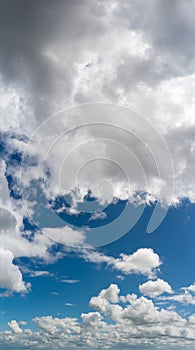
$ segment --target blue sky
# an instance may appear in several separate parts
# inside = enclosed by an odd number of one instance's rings
[[[41,317],[47,315],[51,315],[56,318],[75,317],[79,319],[82,313],[88,313],[93,311],[89,304],[91,296],[98,295],[101,290],[107,288],[114,283],[118,285],[123,295],[134,293],[140,297],[139,285],[147,281],[147,277],[139,274],[126,275],[113,270],[105,264],[97,264],[93,262],[87,262],[83,259],[78,257],[78,252],[67,253],[59,261],[48,264],[43,264],[43,262],[38,260],[33,261],[23,258],[16,260],[22,271],[24,270],[25,281],[31,283],[31,292],[22,296],[16,294],[8,298],[2,298],[1,303],[1,329],[5,330],[10,319],[22,320],[28,323],[32,330],[36,331],[36,325],[32,320],[36,317]],[[182,287],[186,287],[193,284],[193,273],[195,261],[194,252],[194,222],[195,218],[194,209],[194,205],[185,200],[176,208],[170,208],[166,218],[160,226],[154,233],[150,234],[146,232],[148,221],[153,211],[154,206],[147,206],[142,217],[132,230],[125,235],[120,239],[108,245],[98,249],[97,251],[117,258],[121,252],[129,255],[141,248],[151,248],[161,257],[162,265],[158,274],[158,277],[168,282],[176,294],[182,294]],[[171,306],[185,319],[194,312],[194,306],[186,302],[179,303],[175,301],[166,301],[166,308]],[[33,271],[44,271],[45,276],[30,277]],[[161,301],[156,301],[156,305]],[[111,322],[108,317],[107,322]],[[24,268],[29,269],[26,272]]]
[[[107,349],[164,349],[195,350],[195,239],[194,235],[195,213],[195,126],[194,122],[195,104],[195,49],[194,44],[195,22],[195,5],[193,1],[150,0],[146,3],[140,0],[45,1],[1,0],[0,5],[0,348],[4,350]]]
[[[29,278],[27,274],[26,280],[32,284],[32,292],[22,298],[16,295],[10,299],[4,299],[1,308],[7,312],[3,315],[2,324],[4,327],[11,318],[29,320],[37,316],[49,314],[62,317],[66,316],[77,317],[83,312],[91,311],[88,305],[90,297],[97,294],[102,289],[107,287],[112,283],[117,283],[124,294],[131,293],[139,293],[138,285],[147,279],[142,276],[126,276],[122,281],[117,278],[118,273],[104,266],[99,266],[93,263],[86,263],[83,259],[79,259],[75,254],[71,254],[74,255],[63,258],[58,262],[44,267],[52,276],[37,277]],[[146,233],[146,227],[152,208],[147,208],[143,217],[132,231],[128,233],[118,241],[102,248],[101,251],[105,251],[109,255],[118,256],[121,252],[129,254],[142,247],[150,247],[162,257],[163,262],[159,276],[169,282],[172,286],[174,290],[179,291],[181,287],[187,286],[193,283],[193,273],[195,261],[194,252],[194,221],[195,219],[194,206],[185,201],[182,206],[177,209],[171,209],[163,223],[156,232],[150,235]],[[178,310],[184,309],[192,312],[195,306],[180,305],[176,303]],[[27,261],[28,267],[34,269],[34,265],[29,261]],[[64,280],[71,280],[76,283],[60,282]],[[75,305],[71,307],[64,304],[69,303]],[[40,263],[38,269],[42,268]],[[58,296],[52,293],[58,293]],[[40,308],[40,299],[42,299]]]

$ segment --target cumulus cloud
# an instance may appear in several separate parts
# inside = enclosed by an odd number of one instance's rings
[[[187,287],[186,287],[181,288],[187,291],[195,293],[195,283],[191,284],[191,285]]]
[[[10,328],[13,333],[18,334],[22,333],[22,330],[16,320],[12,320],[12,321],[8,323],[8,327]]]
[[[36,322],[37,322],[41,329],[49,333],[55,335],[57,331],[58,332],[60,331],[66,334],[74,333],[79,334],[80,332],[80,328],[76,319],[77,318],[68,318],[62,319],[54,318],[50,316],[45,316],[47,317],[38,317],[33,320]]]
[[[25,284],[23,280],[22,275],[18,267],[13,262],[14,256],[12,252],[11,251],[0,248],[0,288],[7,289],[11,291],[20,292],[27,292],[30,287],[30,284]]]
[[[125,254],[120,254],[120,258],[114,258],[112,257],[93,250],[83,250],[82,255],[86,261],[93,262],[98,264],[105,263],[112,268],[125,274],[141,274],[149,277],[154,278],[159,269],[159,268],[162,263],[158,254],[154,252],[152,248],[141,248],[129,255]]]
[[[118,297],[120,290],[116,284],[111,284],[108,289],[102,290],[100,293],[100,297],[101,297],[109,301],[109,302],[116,303],[119,301],[119,295]]]
[[[114,268],[121,271],[126,274],[138,273],[141,274],[153,277],[155,276],[155,273],[161,264],[161,262],[159,256],[150,248],[140,248],[135,252],[131,255],[121,254],[121,258],[116,260],[114,264]]]
[[[182,317],[175,311],[164,308],[157,307],[154,302],[142,296],[140,297],[134,294],[121,295],[119,286],[112,284],[107,288],[100,291],[99,295],[91,298],[90,302],[90,306],[95,309],[94,312],[82,313],[80,319],[68,317],[62,318],[47,316],[35,317],[34,320],[39,328],[37,331],[32,331],[25,328],[21,329],[17,321],[12,321],[7,324],[12,331],[0,332],[0,341],[4,346],[9,342],[11,350],[16,345],[21,348],[35,344],[37,349],[51,349],[55,347],[59,349],[66,347],[70,349],[82,347],[84,349],[103,348],[116,349],[120,347],[124,349],[131,349],[133,345],[142,348],[147,344],[152,350],[159,346],[165,347],[170,345],[174,349],[192,348],[195,344],[194,329],[195,331],[195,315],[191,314],[188,319]]]
[[[172,295],[173,291],[170,285],[165,281],[159,278],[155,281],[148,281],[139,286],[139,289],[141,293],[150,297],[156,297],[164,293],[168,293]]]

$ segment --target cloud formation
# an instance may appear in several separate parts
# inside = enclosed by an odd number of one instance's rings
[[[105,263],[113,269],[119,271],[124,274],[128,275],[133,274],[141,274],[149,277],[154,278],[158,271],[160,266],[162,263],[158,254],[154,252],[152,248],[141,248],[131,254],[127,255],[122,253],[119,258],[114,258],[110,256],[103,254],[93,250],[85,250],[81,251],[81,256],[83,256],[86,261],[93,262],[98,264]]]
[[[0,341],[4,347],[9,343],[10,349],[14,346],[21,346],[21,349],[26,346],[34,346],[35,343],[37,349],[51,349],[55,347],[62,349],[67,346],[70,349],[76,348],[91,349],[95,348],[100,349],[104,348],[115,349],[121,347],[124,349],[130,349],[135,346],[144,348],[145,344],[154,350],[157,346],[165,347],[170,346],[174,349],[192,348],[195,344],[195,315],[191,314],[188,318],[183,318],[175,311],[171,310],[167,307],[161,308],[157,307],[154,302],[143,296],[139,297],[135,294],[121,295],[119,287],[115,284],[111,284],[108,288],[101,290],[98,296],[95,296],[90,299],[90,306],[96,311],[91,311],[87,313],[82,313],[80,319],[68,317],[60,318],[49,316],[36,317],[34,321],[38,326],[38,331],[33,331],[27,329],[23,323],[13,320],[7,324],[11,331],[0,332]]]
[[[147,296],[151,297],[155,297],[160,295],[164,293],[167,293],[172,294],[173,292],[171,286],[165,281],[159,278],[155,281],[148,281],[139,286],[139,289],[141,293]]]
[[[1,30],[0,44],[3,49],[0,56],[2,81],[1,86],[2,92],[3,130],[25,133],[31,136],[35,129],[54,112],[74,104],[99,101],[117,103],[143,114],[158,130],[164,138],[172,156],[175,172],[175,190],[172,202],[178,202],[182,197],[187,197],[194,203],[194,143],[193,139],[194,129],[194,100],[193,96],[194,86],[194,22],[195,12],[193,2],[178,1],[151,1],[146,12],[142,1],[119,2],[115,0],[105,2],[96,0],[89,2],[83,0],[79,3],[65,1],[54,4],[50,1],[46,7],[44,1],[40,1],[35,5],[28,1],[22,9],[19,1],[1,4]],[[170,179],[166,161],[157,146],[158,160],[163,170],[162,181],[156,183],[156,175],[148,156],[143,169],[148,176],[149,195],[150,201],[160,196],[170,202],[169,193]],[[85,179],[80,182],[81,188],[92,187],[99,178],[111,178],[116,168],[102,164],[94,169],[95,178],[89,177],[85,172]],[[60,151],[57,147],[54,159],[47,159],[51,174],[51,181],[54,194],[58,193],[56,177],[59,173]],[[49,129],[45,127],[35,150],[39,156],[42,151],[40,146],[52,133],[55,137],[56,122]],[[141,178],[132,172],[131,184],[135,189],[146,190]],[[100,153],[91,148],[83,147],[75,160],[79,160],[81,155],[96,157]],[[77,140],[84,141],[98,135],[91,130],[79,132]],[[125,158],[127,164],[134,165],[133,159],[129,159],[120,149],[117,160]],[[110,158],[108,144],[102,140],[101,144],[104,156]],[[64,147],[70,150],[75,141],[73,136],[64,141]],[[63,118],[67,130],[73,119],[71,113]],[[117,194],[121,198],[124,190],[121,182]],[[130,144],[132,151],[136,153],[137,146],[135,141]],[[111,129],[108,133],[116,140],[116,136]],[[93,115],[92,120],[99,121],[98,116]],[[6,116],[14,113],[14,120]],[[120,171],[117,178],[113,180],[116,186]],[[122,118],[117,118],[120,126]],[[145,156],[143,148],[140,155]],[[48,149],[43,147],[44,154]],[[108,42],[112,44],[108,50]],[[67,182],[72,178],[67,176]],[[32,177],[36,177],[35,171]]]
[[[26,292],[30,288],[30,284],[25,284],[24,280],[23,282],[22,274],[18,267],[13,262],[14,257],[12,252],[11,251],[0,248],[0,288],[5,289],[7,289],[11,291],[20,292]]]
[[[102,206],[112,199],[135,200],[135,193],[139,203],[151,203],[157,199],[167,205],[175,205],[185,198],[195,203],[195,126],[194,122],[195,104],[194,94],[195,86],[194,60],[195,6],[193,1],[150,0],[147,5],[141,0],[122,1],[117,0],[69,1],[14,1],[8,0],[0,2],[0,104],[1,122],[0,129],[2,161],[0,165],[0,217],[1,221],[0,240],[0,288],[17,293],[27,292],[30,287],[13,259],[23,257],[42,259],[47,263],[57,260],[63,254],[53,255],[52,250],[55,238],[61,243],[76,247],[84,242],[86,233],[64,227],[45,228],[48,237],[39,231],[25,230],[23,220],[27,214],[21,198],[23,194],[31,218],[40,210],[36,206],[41,189],[46,199],[53,199],[60,194],[66,194],[78,184],[78,191],[73,192],[71,214],[77,214],[85,196],[90,189],[98,198]],[[154,302],[142,296],[129,295],[122,298],[116,285],[112,285],[90,300],[90,304],[96,311],[81,315],[81,322],[74,318],[59,319],[49,316],[34,318],[40,329],[37,333],[23,328],[15,319],[9,323],[10,331],[1,334],[0,342],[18,345],[20,349],[31,346],[64,348],[73,342],[87,348],[107,346],[113,348],[122,343],[125,350],[131,338],[131,345],[145,344],[194,346],[194,314],[187,321],[176,312],[165,309],[158,310]],[[88,262],[102,263],[121,274],[141,274],[148,278],[156,278],[161,262],[160,257],[151,249],[142,248],[131,254],[123,254],[115,258],[96,252],[92,248],[76,252]],[[144,295],[166,302],[170,301],[194,305],[194,285],[188,287],[183,294],[173,294],[170,284],[158,278],[156,281],[147,281],[139,287]],[[81,104],[95,102],[122,105],[107,112],[91,105],[82,109],[70,109],[61,115],[47,121],[48,117],[62,109]],[[103,121],[104,128],[91,126],[75,129],[67,135],[67,130],[78,125]],[[22,187],[20,180],[20,164],[25,149],[26,155],[22,170]],[[170,151],[174,172],[173,177],[168,155]],[[117,123],[117,128],[104,125],[113,121]],[[145,117],[140,120],[134,112],[129,114],[130,109]],[[43,121],[43,126],[29,142],[31,138]],[[172,294],[168,296],[160,296],[164,292]],[[107,318],[116,323],[107,324]],[[74,174],[79,175],[76,183]],[[131,135],[124,131],[131,130]],[[97,218],[96,212],[91,215]]]

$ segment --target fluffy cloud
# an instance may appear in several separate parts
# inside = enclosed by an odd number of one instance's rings
[[[158,269],[161,264],[160,258],[159,257],[152,249],[148,248],[140,248],[135,252],[131,255],[121,254],[121,258],[116,260],[114,264],[114,268],[121,271],[126,274],[137,273],[152,277],[154,277],[156,269]]]
[[[164,293],[167,293],[172,294],[173,292],[171,286],[165,281],[159,278],[155,281],[148,281],[141,285],[139,287],[140,292],[143,294],[153,298],[154,297],[158,296]]]
[[[16,320],[12,320],[12,321],[8,323],[8,327],[12,330],[13,333],[18,334],[22,333],[22,330]]]
[[[174,349],[192,348],[195,344],[195,339],[194,335],[195,327],[195,315],[192,313],[188,319],[182,318],[177,312],[164,308],[159,309],[152,301],[143,296],[139,298],[134,294],[121,295],[119,287],[113,284],[106,289],[100,291],[99,295],[91,298],[90,305],[95,311],[81,314],[80,320],[75,318],[66,317],[60,318],[49,316],[36,317],[33,321],[37,323],[39,330],[33,332],[25,328],[21,329],[16,321],[9,322],[8,326],[12,331],[0,332],[0,341],[5,347],[9,341],[10,349],[17,346],[21,348],[35,344],[37,349],[50,349],[55,348],[62,349],[66,347],[70,349],[83,347],[83,349],[104,348],[117,349],[121,347],[124,349],[131,349],[134,345],[142,348],[147,344],[152,350],[159,346],[170,346]]]
[[[109,302],[116,303],[119,301],[119,295],[118,297],[120,290],[116,284],[111,284],[108,289],[102,290],[100,293],[100,297],[101,297],[109,301]]]
[[[0,248],[0,288],[6,289],[17,292],[25,292],[29,289],[30,285],[29,284],[25,284],[23,280],[22,275],[19,269],[13,262],[14,257],[11,251]]]
[[[52,316],[48,316],[44,317],[38,317],[33,320],[38,323],[39,327],[43,330],[52,335],[54,335],[60,331],[61,332],[65,333],[65,335],[67,335],[73,333],[78,334],[82,331],[81,330],[77,321],[77,319],[71,318],[60,319],[51,317]]]
[[[161,297],[161,300],[170,301],[176,301],[176,302],[188,305],[195,305],[195,297],[192,295],[186,290],[183,294],[177,294],[170,296],[165,297]]]
[[[187,291],[192,292],[194,293],[195,291],[195,283],[193,284],[190,285],[190,286],[182,288]]]
[[[128,254],[120,254],[120,258],[114,258],[92,250],[83,250],[82,255],[86,261],[93,262],[98,264],[105,263],[112,268],[121,272],[125,274],[141,274],[150,277],[154,278],[159,268],[162,263],[158,254],[154,252],[152,248],[140,248],[132,254],[126,255]]]

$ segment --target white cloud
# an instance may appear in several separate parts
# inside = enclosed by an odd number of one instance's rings
[[[4,347],[8,342],[23,349],[22,345],[27,347],[31,344],[36,344],[37,349],[50,349],[55,348],[62,349],[67,348],[71,349],[82,346],[83,349],[103,348],[116,349],[121,348],[126,349],[130,349],[134,346],[138,346],[142,348],[147,344],[152,350],[160,346],[165,347],[170,346],[174,349],[193,348],[195,344],[195,321],[194,314],[191,314],[188,319],[182,318],[176,311],[172,310],[168,307],[160,308],[156,306],[154,302],[142,296],[141,298],[134,294],[121,295],[119,287],[113,284],[106,289],[100,291],[99,295],[91,298],[90,302],[90,306],[94,308],[95,312],[82,313],[80,319],[68,317],[60,318],[49,316],[35,317],[34,321],[36,322],[40,330],[32,331],[25,328],[21,329],[16,321],[9,322],[8,326],[12,331],[0,332],[0,340]]]
[[[41,329],[47,332],[52,335],[54,335],[59,332],[63,332],[66,336],[67,335],[72,333],[79,334],[81,330],[76,318],[67,318],[69,317],[62,319],[54,318],[51,316],[46,316],[44,317],[37,317],[33,320],[38,324]]]
[[[111,284],[108,289],[105,289],[100,292],[100,297],[104,298],[105,299],[110,302],[115,303],[117,303],[119,300],[119,295],[118,297],[120,290],[116,284]]]
[[[185,292],[182,294],[177,294],[170,296],[165,297],[161,297],[162,300],[169,301],[176,301],[176,302],[188,305],[195,305],[195,297],[190,294],[186,289]]]
[[[46,236],[47,236],[54,241],[68,246],[78,246],[84,243],[85,239],[85,233],[82,231],[77,231],[70,228],[72,227],[66,226],[65,227],[59,228],[48,228],[46,227],[42,229],[42,230]]]
[[[141,293],[148,296],[153,298],[158,296],[164,293],[168,293],[172,295],[173,291],[170,285],[165,281],[159,278],[155,281],[148,281],[139,286],[139,289]]]
[[[195,314],[192,314],[189,318],[189,322],[193,324],[195,324]]]
[[[69,302],[65,303],[65,306],[72,307],[76,306],[74,305],[76,304],[68,303]]]
[[[93,220],[101,220],[106,218],[107,217],[106,213],[102,212],[98,212],[94,213],[92,216],[91,214],[90,221]]]
[[[160,261],[160,257],[150,248],[141,248],[137,250],[137,251],[130,255],[125,254],[121,254],[119,259],[116,259],[113,264],[113,268],[122,272],[125,274],[134,274],[132,273],[142,274],[150,277],[154,277],[158,269],[162,262]]]
[[[80,281],[81,280],[71,279],[64,279],[60,280],[61,283],[65,283],[72,284],[79,283]]]
[[[14,257],[11,251],[0,248],[0,288],[7,289],[17,292],[27,292],[30,287],[30,284],[25,284],[23,280],[22,275],[18,267],[13,262]]]
[[[8,323],[8,327],[12,330],[13,333],[18,334],[22,333],[22,330],[16,320],[12,320],[12,321]]]
[[[159,268],[162,263],[158,254],[154,252],[152,248],[141,248],[129,255],[125,254],[120,254],[120,258],[116,258],[102,254],[97,251],[91,250],[85,250],[81,251],[81,255],[86,261],[93,262],[98,264],[105,263],[113,269],[125,274],[140,274],[145,275],[151,278],[154,278],[159,269]]]
[[[187,287],[183,287],[182,289],[183,289],[190,292],[195,293],[195,283],[193,284],[191,284],[191,285]]]
[[[42,270],[44,271],[38,270],[40,271],[30,271],[30,276],[33,277],[40,277],[45,276],[49,277],[53,275],[49,272],[47,271]]]

